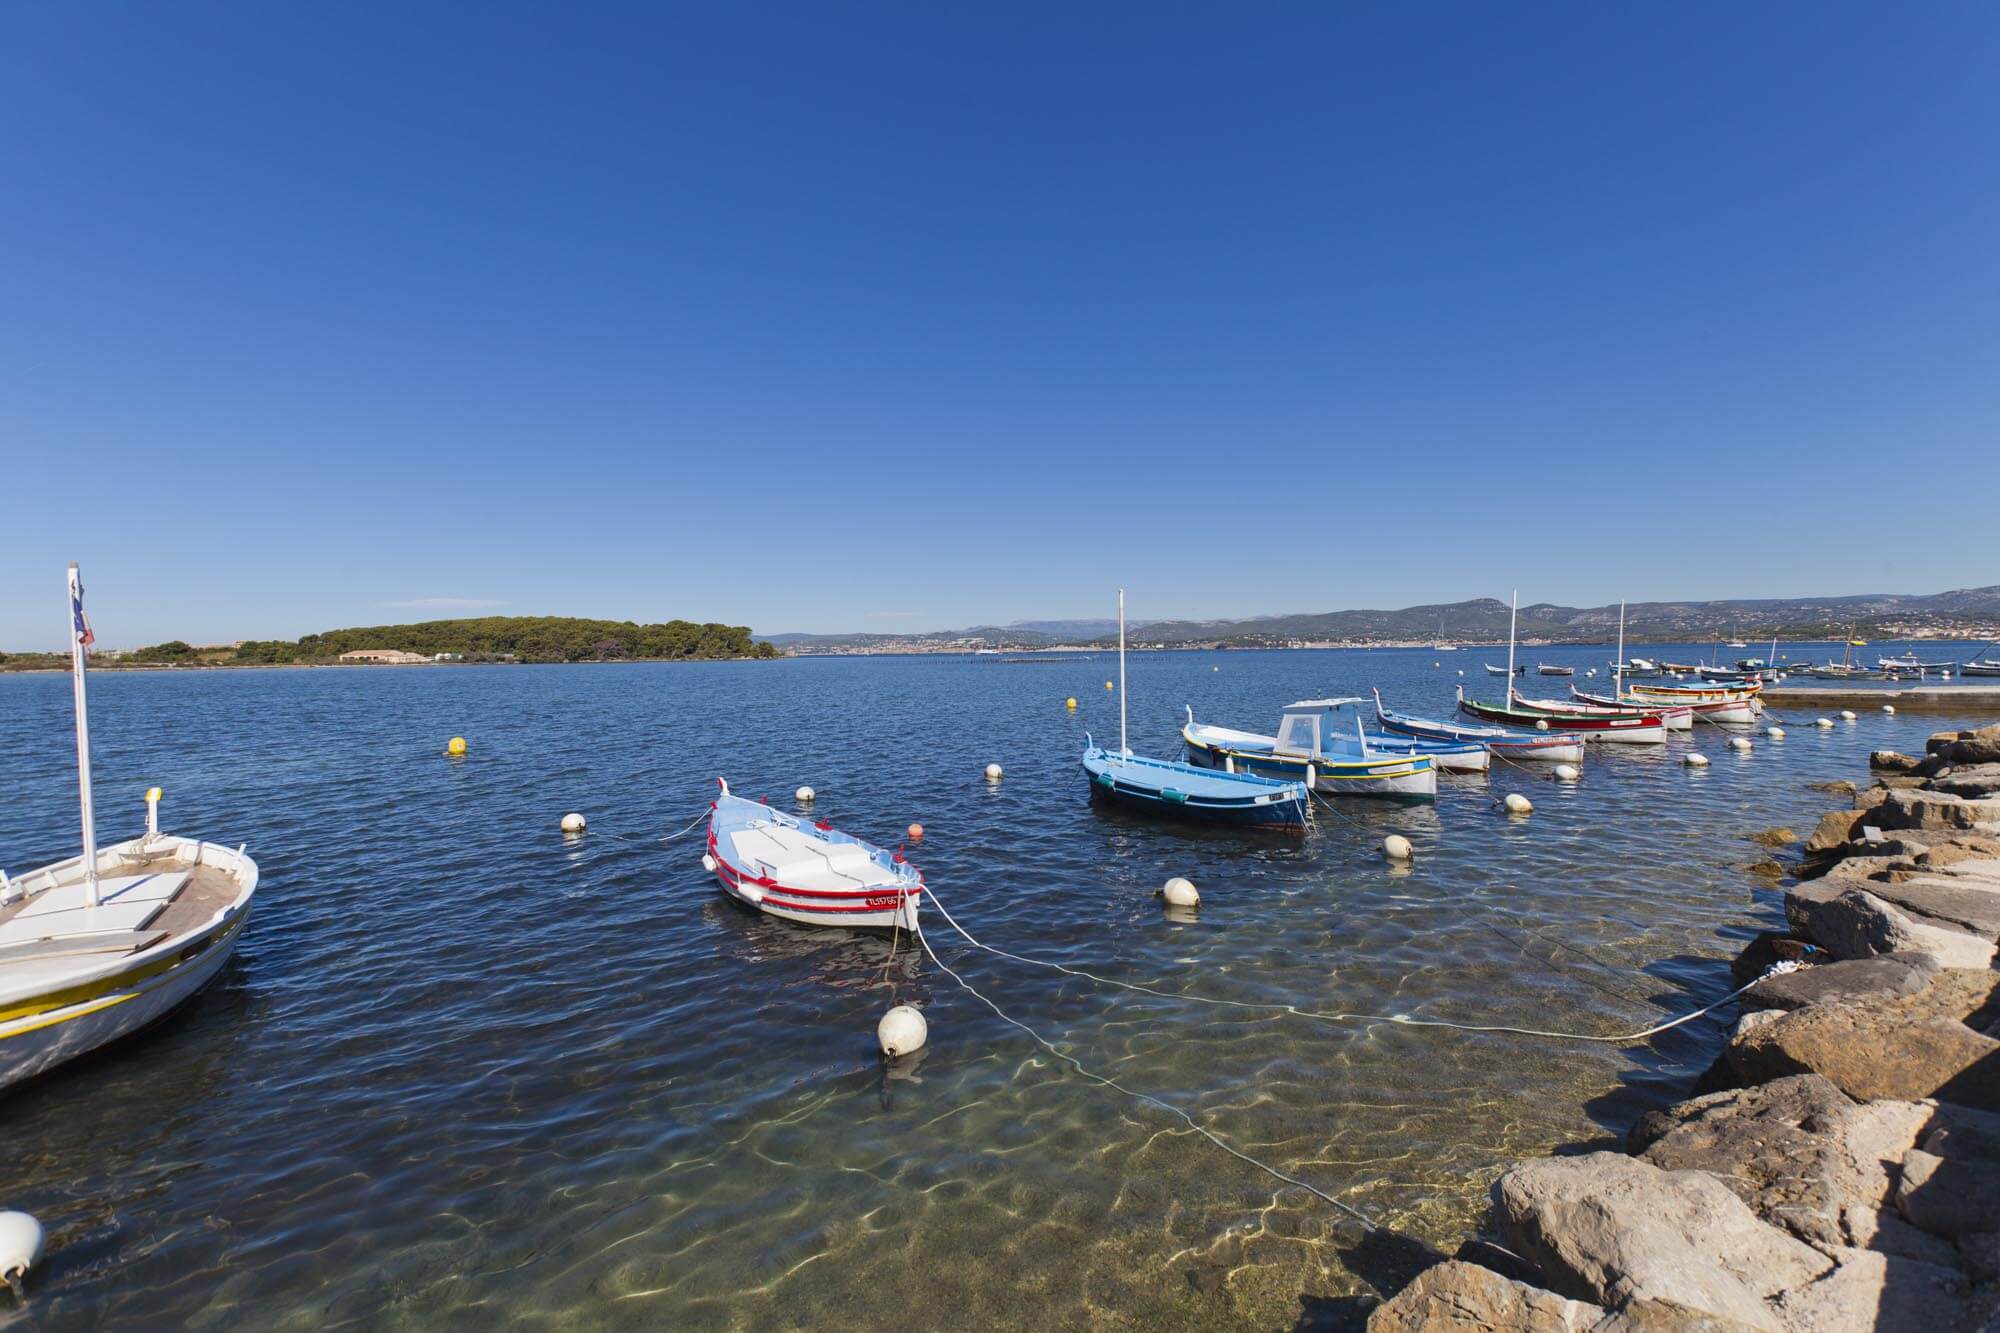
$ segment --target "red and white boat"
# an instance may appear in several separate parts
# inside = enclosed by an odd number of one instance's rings
[[[1522,706],[1517,696],[1512,706],[1493,705],[1467,699],[1461,685],[1457,691],[1459,708],[1468,715],[1518,728],[1582,733],[1590,740],[1621,743],[1664,744],[1666,725],[1659,714],[1622,711],[1587,711],[1576,705],[1572,710],[1547,710]]]
[[[716,876],[727,896],[767,914],[803,924],[845,927],[916,930],[923,885],[921,873],[898,851],[893,853],[834,829],[829,821],[810,822],[731,794],[725,781],[718,779],[721,792],[712,806],[703,866]]]
[[[1583,692],[1572,687],[1571,696],[1576,702],[1604,707],[1658,709],[1663,712],[1686,712],[1720,723],[1752,724],[1756,721],[1761,707],[1756,701],[1748,698],[1690,701],[1669,705],[1640,697],[1635,690],[1625,694],[1622,700]]]
[[[1685,705],[1623,704],[1580,702],[1573,699],[1529,698],[1513,691],[1509,696],[1515,707],[1542,714],[1572,714],[1592,716],[1655,718],[1668,731],[1689,731],[1693,725],[1693,710]]]

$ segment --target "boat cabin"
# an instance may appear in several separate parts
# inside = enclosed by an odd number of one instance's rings
[[[1342,708],[1355,708],[1353,728],[1356,743],[1366,752],[1367,740],[1359,707],[1365,701],[1357,697],[1299,700],[1284,707],[1273,750],[1275,754],[1319,758],[1335,748],[1346,750],[1346,725],[1336,717]]]

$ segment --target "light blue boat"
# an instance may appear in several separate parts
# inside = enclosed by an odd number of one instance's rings
[[[1180,820],[1285,830],[1304,830],[1308,813],[1308,789],[1304,783],[1252,774],[1212,770],[1184,762],[1161,760],[1134,755],[1125,741],[1124,592],[1119,590],[1120,635],[1120,747],[1112,752],[1094,743],[1087,732],[1082,762],[1093,797],[1141,813]]]

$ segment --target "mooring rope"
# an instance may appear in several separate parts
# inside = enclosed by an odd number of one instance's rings
[[[1045,1050],[1074,1069],[1083,1077],[1176,1116],[1192,1130],[1222,1150],[1286,1184],[1305,1190],[1326,1203],[1348,1214],[1371,1231],[1379,1230],[1379,1224],[1358,1209],[1320,1188],[1236,1148],[1199,1122],[1185,1110],[1156,1096],[1127,1087],[1116,1080],[1094,1072],[1025,1023],[1006,1013],[997,1003],[974,987],[940,958],[919,923],[913,931],[928,957],[969,994],[983,1003],[1005,1022],[1025,1033]]]
[[[657,841],[664,842],[671,842],[687,835],[709,817],[710,810],[705,807],[690,824],[678,832],[661,837]]]
[[[1757,978],[1693,1012],[1633,1033],[1615,1034],[1570,1033],[1497,1024],[1469,1024],[1445,1020],[1357,1012],[1304,1010],[1292,1005],[1232,999],[1167,991],[1141,984],[1120,981],[1055,962],[1015,954],[980,941],[956,921],[928,884],[925,891],[930,901],[950,925],[974,947],[1010,960],[1053,970],[1109,986],[1165,998],[1261,1012],[1276,1012],[1311,1020],[1344,1024],[1390,1023],[1404,1026],[1441,1028],[1465,1032],[1507,1034],[1539,1038],[1611,1044],[1627,1044],[1646,1039],[1695,1020],[1727,1004],[1767,978],[1797,969],[1797,962],[1778,962]]]

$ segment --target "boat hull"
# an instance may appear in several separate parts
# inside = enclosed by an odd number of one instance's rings
[[[1553,713],[1504,708],[1461,698],[1459,707],[1470,716],[1502,724],[1533,729],[1545,724],[1549,730],[1576,733],[1596,742],[1630,744],[1664,744],[1666,727],[1659,715],[1630,716]]]
[[[1539,735],[1502,738],[1477,736],[1448,724],[1388,716],[1378,713],[1378,722],[1387,731],[1422,739],[1453,740],[1481,744],[1492,754],[1517,761],[1530,760],[1535,761],[1580,763],[1584,760],[1585,744],[1581,739],[1567,735]]]
[[[1276,780],[1254,775],[1229,774],[1205,767],[1114,755],[1092,744],[1081,759],[1093,798],[1114,807],[1157,818],[1232,827],[1302,832],[1307,823],[1309,794],[1303,784]]]
[[[0,1088],[7,1087],[144,1029],[162,1018],[208,985],[228,963],[249,915],[248,907],[201,938],[191,938],[175,951],[185,960],[151,976],[135,975],[133,979],[90,994],[69,1005],[0,1022]],[[148,965],[136,965],[134,974],[146,973]]]
[[[1713,722],[1745,725],[1755,723],[1761,711],[1761,705],[1754,701],[1747,700],[1693,701],[1676,703],[1666,706],[1674,713],[1685,710],[1689,715],[1689,727],[1676,728],[1671,725],[1673,719],[1663,716],[1663,721],[1668,721],[1670,729],[1691,729],[1692,715],[1699,715]],[[1604,707],[1654,706],[1651,700],[1639,700],[1620,703],[1607,696],[1600,696],[1572,690],[1573,697],[1582,704]]]
[[[1311,759],[1249,750],[1204,741],[1184,727],[1183,737],[1190,763],[1229,772],[1245,772],[1303,782],[1312,791],[1335,796],[1375,796],[1411,800],[1435,800],[1437,786],[1436,767],[1427,757],[1401,756],[1378,760]]]
[[[741,904],[770,916],[800,924],[855,929],[916,929],[922,889],[921,881],[913,886],[858,890],[809,890],[788,886],[732,864],[722,852],[712,827],[708,839],[708,855],[715,865],[714,873],[725,895]]]

